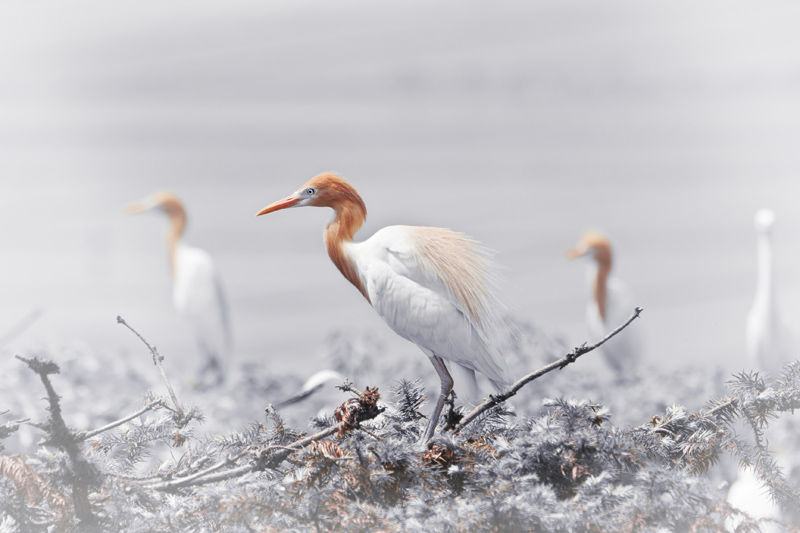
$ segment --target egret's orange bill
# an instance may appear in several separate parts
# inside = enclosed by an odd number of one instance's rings
[[[572,259],[583,256],[588,252],[588,248],[584,246],[577,246],[567,250],[564,255],[566,259]]]
[[[268,213],[287,208],[294,207],[301,199],[294,195],[291,195],[283,199],[275,202],[269,205],[258,212],[256,216],[260,216]]]
[[[145,212],[153,208],[152,202],[145,201],[141,201],[130,203],[124,206],[124,211],[126,215],[136,214]]]

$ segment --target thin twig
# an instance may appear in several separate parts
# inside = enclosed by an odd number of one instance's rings
[[[20,419],[7,422],[0,424],[0,427],[6,427],[6,428],[14,426],[20,426],[20,425],[28,423],[30,420],[30,418],[26,418],[24,419]]]
[[[335,425],[303,439],[297,441],[285,447],[294,451],[304,448],[314,442],[331,435],[337,432],[342,427],[345,425],[346,421],[341,421]]]
[[[719,411],[730,406],[739,402],[741,400],[737,395],[711,409],[704,414],[704,416],[715,415]]]
[[[164,482],[156,484],[150,487],[155,489],[168,490],[190,485],[196,480],[203,477],[211,474],[227,466],[232,465],[251,451],[252,447],[248,447],[243,450],[234,456],[231,456],[205,469],[179,479]],[[254,468],[255,465],[245,465]]]
[[[119,426],[143,414],[148,411],[153,410],[157,407],[164,407],[164,399],[159,399],[152,402],[138,411],[126,417],[94,430],[85,432],[78,432],[75,436],[79,441],[91,438],[101,433]]]
[[[163,357],[157,352],[156,348],[152,346],[132,327],[120,316],[117,316],[117,322],[125,326],[135,334],[147,347],[152,354],[154,363],[158,368],[178,413],[182,417],[186,416],[179,403],[165,372],[161,363]]]
[[[632,321],[639,317],[643,309],[640,307],[636,307],[633,314],[621,325],[595,344],[589,346],[585,343],[581,346],[576,348],[564,357],[533,372],[516,381],[510,389],[504,393],[493,395],[476,407],[453,429],[458,432],[491,408],[505,401],[516,394],[522,387],[545,374],[557,369],[561,369],[574,362],[581,356],[596,349],[627,327]]]

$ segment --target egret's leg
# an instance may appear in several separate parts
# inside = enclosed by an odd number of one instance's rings
[[[199,390],[208,390],[221,386],[225,379],[224,370],[219,357],[213,354],[208,354],[206,362],[199,372],[197,380]]]
[[[423,442],[429,441],[434,435],[444,403],[448,394],[452,391],[454,382],[447,369],[444,362],[440,357],[433,355],[430,359],[441,381],[441,388],[440,395],[438,399],[433,413],[426,428],[423,438]]]

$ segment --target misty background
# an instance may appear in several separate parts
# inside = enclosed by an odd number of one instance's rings
[[[291,210],[256,219],[259,209],[289,194],[320,171],[337,170],[358,189],[370,212],[358,240],[391,223],[441,226],[468,233],[498,253],[513,315],[575,345],[587,341],[585,262],[564,260],[563,253],[589,227],[606,231],[616,248],[614,274],[629,282],[645,312],[633,326],[646,330],[647,361],[666,369],[689,363],[736,373],[748,367],[743,326],[756,289],[754,211],[765,206],[776,210],[775,261],[782,310],[795,326],[800,323],[800,5],[787,1],[762,2],[506,1],[490,2],[244,1],[221,2],[7,2],[0,11],[0,336],[37,308],[43,315],[2,350],[2,357],[48,349],[77,344],[128,358],[149,357],[138,339],[114,321],[120,314],[165,355],[167,368],[197,351],[190,327],[174,310],[164,240],[167,219],[156,214],[125,217],[122,206],[165,187],[181,195],[190,214],[186,243],[207,249],[216,259],[228,295],[236,361],[271,360],[279,372],[313,373],[334,332],[377,335],[393,356],[424,357],[416,347],[394,335],[327,258],[320,236],[331,212],[321,209]]]

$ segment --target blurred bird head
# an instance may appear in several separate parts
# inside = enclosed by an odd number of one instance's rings
[[[754,220],[754,224],[757,231],[766,233],[771,231],[776,219],[776,216],[773,210],[768,208],[764,208],[759,210],[755,213]]]
[[[610,264],[611,256],[611,244],[608,238],[601,232],[594,230],[589,230],[582,235],[575,246],[569,249],[565,253],[565,258],[570,259],[585,256],[590,256],[595,258],[598,262],[607,260]]]
[[[125,212],[127,215],[131,215],[145,212],[153,210],[159,210],[170,216],[181,215],[185,215],[185,210],[181,201],[177,195],[169,191],[163,190],[154,193],[146,198],[126,205]]]

